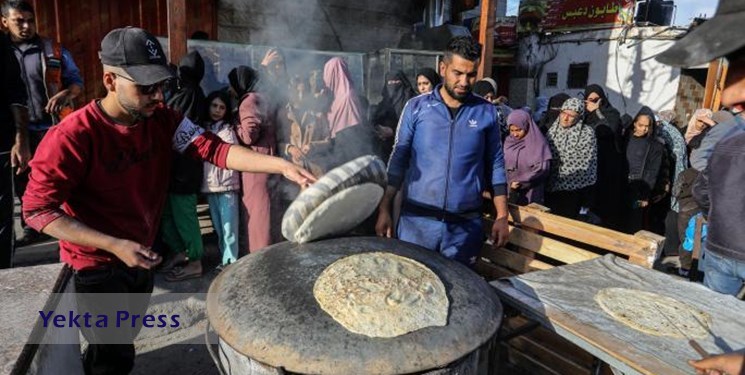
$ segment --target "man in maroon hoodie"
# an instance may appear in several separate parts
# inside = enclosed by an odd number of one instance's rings
[[[103,66],[103,84],[107,90],[106,97],[92,102],[69,116],[48,132],[32,162],[30,180],[24,198],[23,214],[28,224],[37,230],[60,239],[60,258],[75,270],[75,285],[77,293],[122,293],[121,300],[133,299],[128,306],[129,314],[144,314],[148,302],[134,296],[139,293],[148,296],[154,286],[152,270],[162,258],[150,249],[156,236],[171,172],[171,149],[210,162],[220,167],[247,172],[281,173],[287,178],[302,185],[315,180],[311,174],[283,159],[262,155],[239,146],[227,144],[211,133],[206,133],[188,119],[163,105],[163,84],[173,77],[159,42],[144,29],[127,27],[111,31],[102,41],[100,55]],[[131,342],[117,345],[100,345],[96,331],[81,328],[91,344],[84,358],[84,367],[87,374],[109,374],[128,373],[133,366],[135,353]],[[79,309],[102,308],[99,303],[79,299]]]

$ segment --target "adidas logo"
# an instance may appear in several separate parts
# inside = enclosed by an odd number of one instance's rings
[[[476,120],[472,119],[471,119],[469,120],[468,121],[468,126],[471,128],[476,128],[478,126],[478,122]]]

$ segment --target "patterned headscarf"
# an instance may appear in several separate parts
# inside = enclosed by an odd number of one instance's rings
[[[578,98],[569,98],[562,106],[562,111],[571,110],[578,113],[577,121],[573,126],[565,128],[559,124],[560,118],[556,120],[547,133],[547,138],[553,159],[547,191],[575,191],[595,184],[597,180],[597,143],[594,130],[590,127],[583,124],[582,117],[584,110],[584,103]]]
[[[578,118],[582,118],[584,114],[585,108],[584,102],[578,98],[570,98],[564,102],[561,108],[562,111],[569,110],[577,112]]]

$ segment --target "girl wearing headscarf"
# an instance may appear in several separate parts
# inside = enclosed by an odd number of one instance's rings
[[[584,104],[580,99],[570,98],[562,105],[560,115],[548,131],[547,138],[552,157],[551,170],[547,188],[546,205],[551,208],[552,213],[574,219],[578,218],[581,211],[586,209],[591,190],[597,180],[597,144],[594,130],[583,124]]]
[[[339,165],[363,155],[373,154],[374,135],[371,129],[363,120],[363,112],[356,92],[351,81],[346,62],[341,57],[333,57],[324,66],[323,78],[325,86],[329,88],[333,96],[330,110],[327,116],[330,129],[330,136],[333,141],[333,153]]]
[[[511,203],[526,205],[533,202],[542,204],[544,196],[544,185],[550,169],[551,152],[546,140],[528,113],[522,110],[515,110],[508,117],[509,134],[504,143],[504,155],[508,186],[508,198]]]
[[[422,68],[418,73],[416,77],[417,90],[419,94],[424,94],[433,91],[436,86],[441,83],[441,79],[438,73],[434,69],[430,68]]]
[[[395,72],[390,72],[386,74],[386,83],[382,92],[382,100],[378,105],[372,120],[377,134],[381,142],[381,155],[384,160],[388,160],[393,147],[394,139],[397,129],[400,117],[407,101],[416,95],[404,72],[399,70]]]
[[[646,227],[644,218],[648,211],[648,207],[654,202],[658,201],[665,193],[665,186],[669,184],[669,176],[667,156],[664,144],[655,137],[655,116],[653,111],[645,105],[635,117],[626,142],[625,152],[628,168],[628,185],[626,203],[628,211],[626,222],[628,233],[634,233]]]
[[[538,126],[542,133],[546,134],[549,128],[555,123],[558,118],[561,111],[561,108],[565,101],[571,97],[568,94],[560,93],[553,96],[549,99],[548,106],[547,110],[546,110],[538,123]]]
[[[240,143],[257,152],[268,155],[275,155],[276,141],[275,118],[271,116],[270,104],[257,90],[259,79],[257,72],[252,68],[245,66],[239,66],[229,72],[228,77],[231,91],[239,103],[237,113],[234,119],[236,123],[236,130]],[[242,236],[248,235],[247,243],[249,252],[255,252],[271,244],[270,215],[271,201],[268,186],[269,175],[260,173],[241,173],[243,192],[242,197],[241,218],[243,226]]]

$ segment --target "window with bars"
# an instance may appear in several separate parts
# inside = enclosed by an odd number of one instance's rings
[[[548,72],[546,78],[546,87],[557,87],[558,85],[558,73],[556,72]]]
[[[570,64],[568,72],[567,84],[567,88],[572,89],[584,89],[587,85],[589,73],[589,63],[578,63],[574,64]]]

